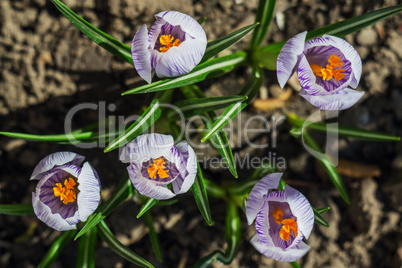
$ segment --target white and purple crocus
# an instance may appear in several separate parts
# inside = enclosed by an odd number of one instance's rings
[[[84,161],[84,157],[75,153],[69,152],[58,152],[50,155],[41,160],[35,168],[30,180],[39,180],[36,188],[36,192],[32,192],[32,200],[34,212],[38,218],[52,228],[59,231],[64,231],[78,228],[77,223],[86,221],[89,216],[95,211],[99,204],[100,200],[100,192],[101,188],[99,178],[97,173],[87,161],[80,167],[81,163]]]
[[[123,150],[120,156],[120,160],[124,163],[129,163],[128,172],[130,178],[134,186],[141,194],[158,200],[169,199],[179,194],[187,192],[194,182],[197,170],[197,163],[195,154],[191,146],[185,140],[175,144],[172,136],[154,133],[141,135],[136,138],[128,144]]]
[[[308,238],[312,230],[314,222],[314,214],[311,206],[307,199],[298,191],[287,185],[285,186],[284,191],[276,191],[283,173],[274,173],[266,176],[259,181],[253,188],[249,196],[246,207],[247,220],[250,226],[256,218],[255,226],[257,233],[251,240],[252,245],[261,253],[266,256],[282,262],[293,262],[305,255],[308,251],[311,248],[301,240]]]
[[[168,77],[173,77],[189,73],[201,60],[205,52],[207,44],[207,40],[205,32],[199,23],[188,15],[173,11],[165,11],[155,15],[157,20],[150,29],[149,34],[145,24],[138,30],[133,39],[131,48],[133,63],[138,73],[146,82],[151,83],[153,75],[156,74],[159,78]]]
[[[360,79],[362,70],[362,65],[360,57],[354,48],[343,39],[329,35],[324,35],[307,42],[305,42],[307,32],[302,32],[288,40],[281,50],[277,60],[277,75],[279,84],[283,88],[285,84],[297,69],[300,82],[302,88],[299,94],[313,105],[322,110],[342,110],[352,107],[364,94],[364,92],[360,92],[347,87],[357,88]]]

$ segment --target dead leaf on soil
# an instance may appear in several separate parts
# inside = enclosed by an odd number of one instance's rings
[[[285,106],[285,102],[289,99],[292,94],[292,91],[289,87],[284,93],[280,95],[276,98],[260,99],[256,99],[253,103],[253,107],[258,110],[265,111],[270,111]]]

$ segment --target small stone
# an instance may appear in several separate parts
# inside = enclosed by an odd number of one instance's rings
[[[362,45],[369,46],[376,44],[377,42],[378,37],[376,31],[372,28],[365,28],[358,33],[357,38],[357,42]]]

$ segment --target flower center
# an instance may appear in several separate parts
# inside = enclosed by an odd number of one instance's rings
[[[320,77],[324,80],[329,80],[333,78],[334,78],[336,82],[344,78],[345,74],[343,72],[346,70],[339,68],[343,66],[344,62],[339,60],[341,60],[341,58],[334,55],[331,55],[329,59],[328,60],[329,64],[327,64],[325,68],[317,64],[311,64],[310,66],[316,76]]]
[[[156,179],[156,175],[157,173],[159,177],[163,179],[164,178],[168,178],[169,176],[167,172],[169,172],[169,170],[166,170],[165,164],[166,166],[166,164],[163,158],[162,157],[158,157],[160,158],[155,159],[148,169],[147,170],[150,178],[155,179]]]
[[[64,185],[63,187],[61,183],[56,183],[55,187],[53,187],[53,191],[55,196],[60,198],[61,201],[63,201],[63,204],[67,204],[76,200],[76,186],[75,188],[76,182],[70,177],[64,181]]]
[[[178,46],[182,43],[181,42],[178,38],[174,40],[174,37],[169,34],[167,35],[161,35],[159,40],[161,45],[162,46],[158,49],[163,53],[169,50],[171,47]]]
[[[274,217],[276,223],[282,225],[280,232],[280,237],[282,240],[289,241],[290,237],[290,235],[292,235],[291,231],[292,231],[294,236],[296,237],[298,233],[297,223],[295,219],[294,218],[284,219],[283,220],[284,213],[282,209],[281,208],[277,208],[272,212],[272,216]]]

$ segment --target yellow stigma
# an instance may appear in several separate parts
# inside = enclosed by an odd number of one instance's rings
[[[160,37],[160,41],[161,47],[158,49],[163,53],[169,50],[171,47],[178,46],[182,43],[181,42],[179,39],[174,40],[174,37],[169,34],[170,35],[161,35]]]
[[[53,187],[54,194],[56,197],[60,197],[60,200],[63,201],[63,204],[67,204],[71,202],[74,202],[76,198],[76,187],[75,189],[76,182],[70,177],[64,181],[64,185],[63,187],[61,183],[56,183],[56,187]]]
[[[158,174],[160,178],[166,178],[170,176],[166,173],[170,171],[169,170],[165,170],[166,167],[165,166],[166,164],[162,157],[156,158],[147,170],[150,177],[150,178],[155,179],[156,179],[156,174]]]
[[[282,226],[279,234],[281,239],[287,241],[289,241],[291,233],[292,230],[293,232],[295,237],[296,237],[298,233],[297,224],[296,220],[292,218],[288,219],[283,219],[284,214],[281,208],[277,208],[272,212],[272,216],[274,217],[276,223],[278,224],[282,224]]]
[[[325,68],[319,65],[315,64],[311,64],[310,66],[315,75],[322,78],[325,82],[326,79],[327,81],[333,78],[334,76],[335,81],[338,81],[344,78],[345,74],[343,72],[346,70],[340,68],[339,67],[343,66],[344,62],[339,60],[341,60],[341,58],[334,55],[331,55],[329,59],[328,60],[329,64],[327,64]],[[334,69],[334,68],[338,68],[340,69]]]

